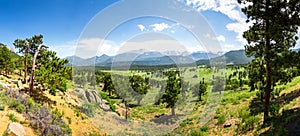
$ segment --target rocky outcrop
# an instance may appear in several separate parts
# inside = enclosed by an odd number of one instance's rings
[[[86,90],[86,91],[79,89],[78,89],[74,91],[80,100],[82,104],[84,102],[95,103],[99,104],[100,108],[106,111],[109,111],[110,110],[110,106],[109,106],[107,101],[102,99],[100,95],[99,95],[97,91],[91,90]]]
[[[9,135],[20,136],[25,136],[26,134],[24,127],[20,124],[15,122],[11,122],[13,123],[10,123],[6,131]]]

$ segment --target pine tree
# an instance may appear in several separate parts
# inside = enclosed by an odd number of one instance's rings
[[[96,73],[97,77],[96,79],[97,83],[104,83],[103,91],[107,91],[109,94],[109,96],[112,96],[112,92],[114,88],[114,86],[112,80],[111,73],[106,72],[102,72],[98,71]]]
[[[264,122],[265,124],[269,117],[269,112],[270,94],[278,82],[283,83],[289,82],[292,78],[291,73],[292,69],[291,64],[287,57],[291,52],[290,48],[295,46],[296,42],[298,38],[296,35],[298,26],[300,25],[300,21],[299,17],[300,13],[300,1],[298,0],[237,0],[241,4],[245,4],[249,5],[241,9],[248,18],[246,22],[250,22],[254,24],[248,28],[250,30],[245,31],[243,36],[249,42],[245,47],[246,55],[256,57],[249,65],[253,69],[249,69],[252,75],[250,76],[251,86],[260,89],[254,84],[258,84],[265,81],[262,88],[265,94],[264,107]],[[263,68],[266,72],[261,72]],[[255,72],[259,74],[252,74]],[[259,78],[258,75],[263,76]],[[262,64],[259,63],[260,60]],[[257,78],[255,80],[252,78]]]
[[[167,81],[167,83],[164,94],[163,94],[161,102],[166,103],[167,103],[167,108],[172,108],[172,115],[175,115],[175,105],[179,97],[180,92],[181,88],[181,81],[182,81],[180,77],[179,71],[168,71],[166,74],[168,78]]]
[[[198,100],[201,101],[202,101],[202,96],[206,94],[207,92],[207,85],[204,81],[204,77],[201,82],[200,80],[198,85],[197,83],[195,86],[196,92],[197,95],[198,93]]]
[[[56,89],[58,89],[64,93],[67,89],[67,84],[68,80],[70,80],[71,71],[72,71],[71,67],[64,66],[69,62],[65,59],[61,59],[57,57],[55,52],[46,50],[43,50],[37,60],[37,69],[35,73],[37,82],[43,85],[47,85],[50,90],[50,93],[54,95],[56,94]]]
[[[39,45],[43,43],[42,38],[44,37],[41,35],[34,35],[33,37],[25,39],[26,40],[16,39],[13,43],[15,47],[16,48],[20,50],[18,52],[23,54],[24,55],[22,59],[23,59],[24,69],[24,78],[25,84],[28,84],[27,76],[28,74],[28,67],[30,66],[30,62],[35,52]]]
[[[12,57],[11,53],[8,48],[4,45],[2,46],[0,46],[0,73],[1,75],[1,70],[5,71],[5,73],[6,75],[14,69],[14,63],[12,61]]]
[[[138,104],[138,105],[142,105],[140,103],[143,97],[143,95],[147,94],[148,90],[149,88],[150,90],[149,79],[147,78],[143,78],[142,76],[138,75],[134,75],[129,77],[129,81],[133,90],[138,94],[133,96],[137,100]]]

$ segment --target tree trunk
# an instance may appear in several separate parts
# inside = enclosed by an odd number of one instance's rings
[[[271,84],[271,75],[270,58],[270,42],[269,25],[269,20],[270,19],[266,18],[266,52],[265,50],[266,54],[266,84],[265,95],[264,112],[264,119],[263,124],[266,124],[269,118],[269,106],[270,100]],[[268,8],[270,4],[270,2],[271,1],[267,0],[266,5],[266,9],[267,13],[269,11]]]
[[[173,106],[172,109],[172,116],[175,116],[175,106]]]
[[[126,121],[128,118],[128,108],[127,101],[125,101],[125,115]]]
[[[28,84],[27,77],[27,73],[28,69],[27,71],[28,68],[26,60],[26,56],[28,53],[27,49],[25,49],[24,62],[24,79],[26,86]]]
[[[107,91],[109,92],[109,96],[112,96],[112,90],[110,89]]]
[[[32,68],[30,78],[30,86],[29,84],[30,91],[30,95],[32,95],[33,91],[34,79],[34,75],[36,64],[35,66],[36,59],[38,55],[41,48],[43,47],[48,48],[48,47],[44,45],[40,45],[34,55],[32,64]]]

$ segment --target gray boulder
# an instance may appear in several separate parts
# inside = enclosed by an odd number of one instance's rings
[[[11,122],[13,123],[10,123],[7,129],[8,130],[6,130],[9,135],[21,136],[25,136],[26,134],[24,127],[20,124],[16,122]]]
[[[81,102],[98,103],[100,108],[106,111],[110,111],[110,108],[109,103],[100,96],[97,91],[91,90],[86,90],[86,91],[79,89],[75,90],[74,92],[77,96],[81,96],[79,98]]]

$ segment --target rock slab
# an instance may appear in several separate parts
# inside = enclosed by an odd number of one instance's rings
[[[24,127],[19,123],[15,122],[11,122],[13,123],[10,123],[7,129],[7,133],[10,135],[21,136],[25,136],[26,134]]]

